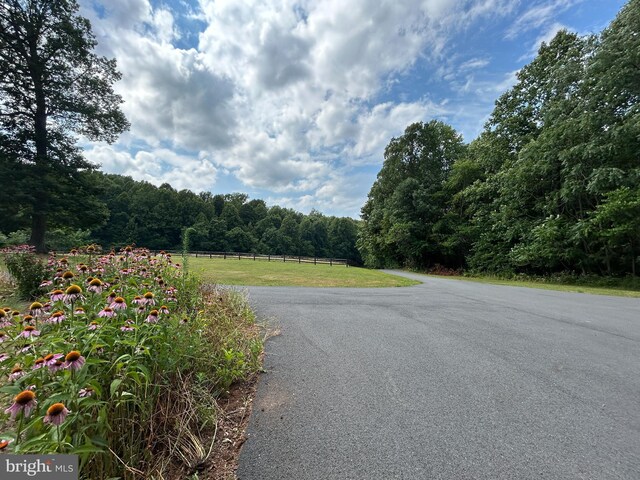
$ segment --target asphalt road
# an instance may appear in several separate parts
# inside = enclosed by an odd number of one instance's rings
[[[330,289],[250,287],[249,298],[260,317],[281,328],[281,335],[267,341],[265,365],[267,372],[261,377],[238,472],[239,480],[421,479],[640,479],[640,300],[500,286],[418,276],[426,283],[414,287],[387,289]]]

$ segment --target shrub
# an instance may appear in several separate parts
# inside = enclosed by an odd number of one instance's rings
[[[26,245],[7,247],[1,250],[4,262],[9,272],[15,280],[17,285],[18,293],[22,298],[29,299],[35,297],[39,290],[41,282],[46,279],[49,274],[49,270],[46,264],[35,253],[33,247]]]

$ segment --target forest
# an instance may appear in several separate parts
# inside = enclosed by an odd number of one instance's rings
[[[82,173],[84,183],[91,186],[92,195],[86,197],[82,208],[87,212],[85,228],[65,228],[65,222],[55,222],[47,235],[47,247],[51,249],[67,249],[94,241],[106,248],[135,244],[158,250],[182,248],[182,236],[185,229],[192,227],[190,246],[192,250],[243,252],[267,254],[281,254],[349,259],[355,263],[361,262],[356,246],[358,222],[350,218],[326,216],[312,210],[308,215],[289,209],[276,206],[268,207],[262,199],[249,200],[247,194],[237,193],[228,194],[196,193],[189,190],[178,191],[167,184],[157,187],[147,182],[136,181],[129,177],[95,171]],[[18,214],[7,218],[0,228],[5,242],[18,243],[26,241],[28,235],[24,217]]]
[[[631,0],[600,35],[581,36],[563,29],[547,44],[543,43],[536,58],[518,72],[516,84],[499,98],[480,136],[467,145],[453,128],[439,121],[412,124],[386,147],[383,166],[362,210],[362,225],[357,243],[366,265],[373,267],[396,266],[426,269],[439,265],[449,268],[493,273],[545,275],[559,273],[636,276],[640,244],[640,1]]]

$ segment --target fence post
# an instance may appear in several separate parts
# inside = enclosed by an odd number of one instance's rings
[[[238,255],[238,260],[241,260],[241,257],[239,252]]]
[[[227,257],[226,252],[224,252],[223,255],[223,259],[227,260],[226,259],[226,255]]]
[[[299,255],[299,265],[301,262],[301,258]]]
[[[317,265],[317,259],[318,258],[314,257],[314,265]]]
[[[332,266],[333,259],[331,257],[330,260],[330,266]]]
[[[270,262],[270,253],[268,256],[268,262]]]
[[[286,255],[283,254],[283,263],[286,263]]]
[[[256,259],[256,255],[254,252],[253,258],[254,262]]]

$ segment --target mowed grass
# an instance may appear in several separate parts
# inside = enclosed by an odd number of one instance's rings
[[[452,279],[481,283],[542,289],[560,291],[590,294],[640,298],[640,291],[627,289],[622,287],[602,287],[577,285],[538,281],[514,280],[508,280],[491,277],[450,276],[428,275],[433,277]]]
[[[305,264],[300,264],[293,262],[283,262],[243,259],[214,259],[189,257],[189,270],[197,274],[206,282],[227,285],[262,286],[293,286],[316,287],[400,287],[414,285],[420,282],[374,270],[353,267]],[[176,255],[175,260],[180,261]]]

